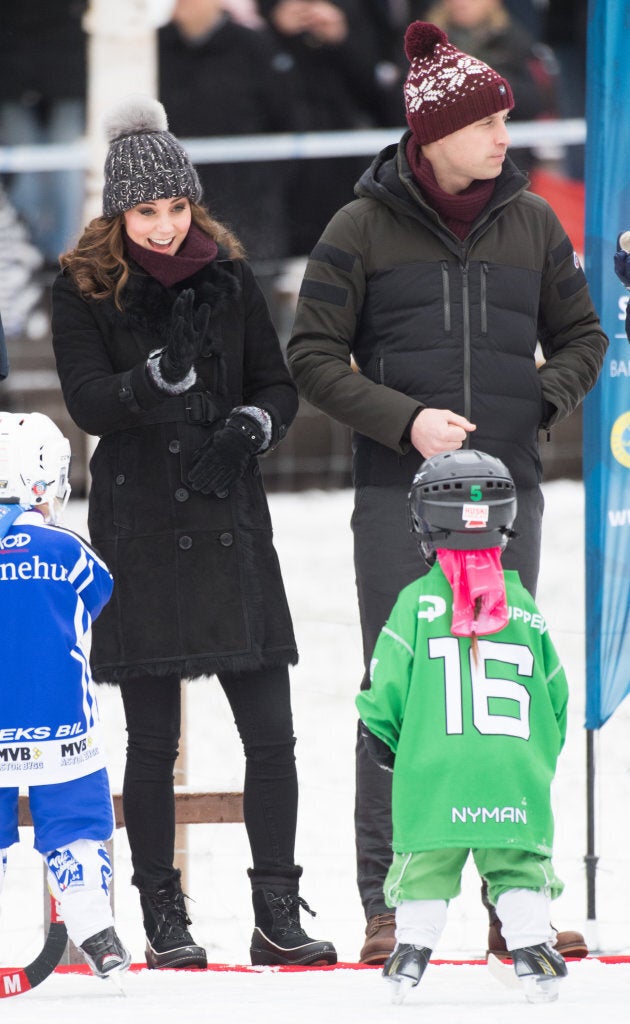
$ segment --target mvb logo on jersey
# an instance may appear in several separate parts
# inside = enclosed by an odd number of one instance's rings
[[[72,887],[83,886],[83,865],[78,862],[73,856],[70,851],[66,849],[61,851],[57,850],[52,852],[47,858],[48,866],[56,880],[60,891],[64,891]]]

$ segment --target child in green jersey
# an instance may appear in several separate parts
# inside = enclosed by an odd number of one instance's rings
[[[394,1002],[418,983],[445,925],[448,902],[459,894],[462,870],[470,852],[496,906],[515,971],[532,1003],[557,999],[559,979],[567,973],[565,962],[553,945],[555,936],[549,924],[550,901],[563,891],[552,864],[553,822],[549,790],[565,735],[568,691],[565,675],[539,610],[515,571],[503,570],[500,562],[516,513],[516,494],[511,476],[502,461],[475,450],[459,450],[427,458],[414,479],[409,499],[411,529],[418,534],[421,552],[433,568],[402,591],[376,645],[371,667],[371,687],[356,698],[366,744],[377,763],[393,772],[393,860],[384,886],[386,903],[396,911],[396,947],[383,968],[384,976],[395,983]]]

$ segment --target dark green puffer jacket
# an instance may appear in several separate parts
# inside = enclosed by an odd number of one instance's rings
[[[384,150],[361,178],[355,190],[359,197],[335,214],[312,253],[302,286],[287,358],[300,392],[309,402],[354,429],[354,485],[409,485],[422,456],[405,440],[409,422],[422,407],[446,408],[467,417],[477,425],[468,443],[505,461],[519,488],[536,487],[542,477],[537,432],[568,416],[595,384],[608,344],[590,298],[585,277],[564,229],[545,200],[527,191],[527,180],[507,158],[491,200],[464,243],[451,233],[424,199],[413,178],[405,156],[406,134],[398,145]],[[544,357],[544,364],[537,367],[537,342]]]

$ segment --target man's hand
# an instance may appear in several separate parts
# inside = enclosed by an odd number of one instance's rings
[[[448,451],[460,449],[469,432],[474,431],[477,427],[464,417],[449,410],[425,408],[416,417],[411,427],[410,437],[412,445],[426,458]]]

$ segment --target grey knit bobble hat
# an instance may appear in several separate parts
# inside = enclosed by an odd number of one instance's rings
[[[103,212],[104,217],[113,217],[143,202],[159,199],[183,196],[197,202],[201,199],[202,189],[197,173],[183,147],[169,131],[166,113],[161,102],[148,96],[132,95],[120,101],[106,116],[104,126],[109,148],[104,167]]]

